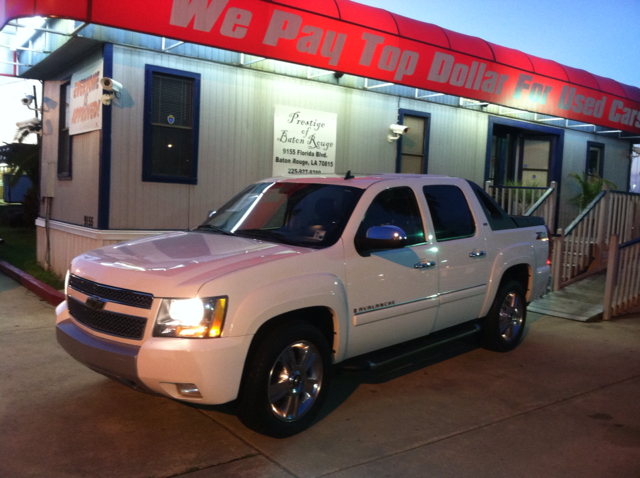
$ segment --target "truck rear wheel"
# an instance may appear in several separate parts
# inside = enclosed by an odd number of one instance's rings
[[[280,438],[291,436],[304,430],[313,422],[325,398],[331,377],[330,348],[324,335],[315,327],[305,322],[293,324],[289,323],[275,329],[263,338],[253,357],[247,364],[244,386],[237,409],[240,420],[249,428],[269,436]]]
[[[526,319],[526,303],[524,289],[520,282],[512,280],[502,285],[497,294],[489,313],[484,321],[483,342],[483,347],[493,350],[503,352],[511,351],[519,345],[524,331]]]

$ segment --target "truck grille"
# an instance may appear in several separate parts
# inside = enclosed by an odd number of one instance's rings
[[[107,286],[84,279],[74,275],[70,275],[69,280],[69,286],[78,291],[91,296],[96,296],[109,301],[138,308],[151,309],[153,301],[153,295],[148,293],[141,292]]]
[[[68,297],[68,303],[69,311],[72,317],[81,323],[95,330],[108,334],[131,339],[140,340],[143,336],[147,320],[145,317],[140,317],[122,314],[109,311],[99,310],[92,309],[83,303],[72,297]]]

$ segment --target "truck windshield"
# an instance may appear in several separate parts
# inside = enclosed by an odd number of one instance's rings
[[[363,190],[356,188],[336,185],[297,183],[259,183],[248,187],[211,215],[197,230],[208,231],[267,240],[273,242],[305,247],[323,248],[335,244],[341,235]]]

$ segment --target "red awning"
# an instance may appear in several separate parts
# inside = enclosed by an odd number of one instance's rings
[[[0,26],[15,18],[37,16],[61,17],[145,33],[312,66],[454,95],[632,132],[640,134],[640,88],[624,84],[580,70],[469,36],[347,0],[135,0],[0,0]]]

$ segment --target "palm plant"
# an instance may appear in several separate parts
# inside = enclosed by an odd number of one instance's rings
[[[569,202],[583,210],[593,201],[606,185],[611,189],[617,189],[617,185],[611,181],[603,178],[596,174],[591,175],[584,172],[580,174],[576,173],[569,173],[569,177],[575,180],[580,190],[579,194],[572,198]]]

